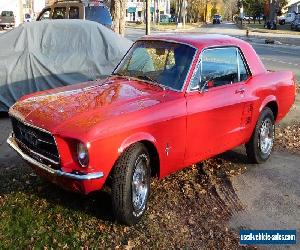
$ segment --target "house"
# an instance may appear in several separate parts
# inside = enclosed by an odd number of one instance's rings
[[[145,13],[146,5],[144,0],[127,0],[126,21],[136,22],[139,21],[144,21],[145,17]],[[170,14],[170,0],[156,0],[154,1],[152,0],[150,6],[151,20],[153,20],[154,14],[154,12],[158,13],[161,15]]]
[[[300,13],[300,0],[289,0],[287,6],[284,7],[286,8],[284,8],[287,13],[291,13],[293,12]]]

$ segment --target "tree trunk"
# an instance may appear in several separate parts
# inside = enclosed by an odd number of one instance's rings
[[[126,7],[126,1],[122,0],[112,0],[111,3],[111,13],[113,21],[113,31],[119,34],[124,35],[125,29],[125,25]]]
[[[151,16],[150,9],[150,0],[145,0],[146,2],[146,35],[150,35],[150,20]]]
[[[125,0],[121,1],[120,6],[121,7],[120,10],[120,14],[119,31],[119,35],[120,33],[123,37],[125,34],[125,29],[126,17],[127,1],[123,1]]]
[[[276,11],[278,11],[279,5],[279,1],[277,0],[270,0],[270,10],[268,18],[268,20],[272,25],[272,23],[276,24],[276,19],[277,15]]]
[[[181,23],[182,23],[182,14],[183,4],[183,0],[179,0],[179,6],[178,21],[176,22]]]
[[[111,14],[113,22],[113,28],[114,32],[119,33],[120,16],[120,1],[118,0],[112,0],[111,3]]]

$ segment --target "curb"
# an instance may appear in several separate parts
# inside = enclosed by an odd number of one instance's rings
[[[163,30],[155,28],[151,28],[151,31],[162,31],[160,32],[175,31],[182,32],[189,31],[194,29],[201,28],[201,25],[200,25],[196,27],[192,27],[184,29],[180,28],[170,29],[163,29]],[[125,26],[125,28],[128,28],[141,30],[145,30],[145,27],[139,27]]]

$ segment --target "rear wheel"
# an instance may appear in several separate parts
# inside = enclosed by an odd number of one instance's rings
[[[146,147],[142,143],[137,143],[126,149],[126,150],[120,158],[113,170],[112,187],[112,202],[114,215],[118,221],[129,225],[136,224],[141,218],[145,212],[150,190],[150,179],[151,175],[150,168],[150,161],[149,154]]]
[[[273,148],[275,134],[274,115],[271,109],[266,106],[262,111],[258,120],[256,126],[250,139],[248,143],[246,143],[246,149],[247,155],[249,159],[252,163],[262,163],[269,159]]]

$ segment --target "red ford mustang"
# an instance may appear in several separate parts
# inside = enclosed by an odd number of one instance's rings
[[[266,70],[258,56],[249,44],[241,40],[227,36],[215,35],[176,34],[171,35],[143,37],[134,44],[114,71],[112,75],[106,79],[41,92],[25,96],[10,108],[13,132],[7,141],[34,169],[38,174],[67,189],[87,194],[93,191],[100,190],[107,181],[111,180],[113,210],[117,219],[121,222],[131,224],[137,223],[145,211],[150,190],[150,176],[156,176],[161,178],[180,169],[245,143],[248,157],[252,162],[261,163],[269,158],[273,147],[274,137],[274,124],[282,119],[290,109],[295,99],[295,78],[292,72],[270,72]]]

